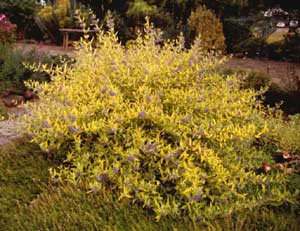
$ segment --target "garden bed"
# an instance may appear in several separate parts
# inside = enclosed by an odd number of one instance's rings
[[[0,49],[0,228],[7,231],[30,230],[62,230],[66,231],[87,230],[203,230],[207,231],[232,230],[280,230],[298,231],[300,224],[300,113],[300,104],[299,64],[276,62],[261,59],[233,58],[224,63],[221,57],[216,56],[215,49],[225,51],[221,19],[226,7],[215,15],[213,10],[198,4],[182,7],[186,3],[174,4],[174,12],[179,12],[174,22],[172,10],[167,5],[151,4],[141,4],[166,31],[157,30],[146,17],[145,27],[141,28],[143,16],[137,0],[127,6],[123,6],[112,13],[101,13],[106,22],[95,39],[86,35],[75,45],[76,51],[43,43],[13,44],[15,32],[20,29],[11,24],[5,15],[1,16],[3,30],[11,36],[2,36]],[[46,6],[38,6],[35,0],[31,0],[32,15],[36,23],[48,38],[59,45],[61,37],[59,28],[99,26],[91,10],[82,5],[78,10],[74,1],[55,1]],[[249,57],[274,55],[278,58],[298,58],[297,52],[292,52],[297,36],[286,37],[285,52],[279,51],[283,46],[266,47],[263,39],[256,38],[244,39],[250,35],[244,27],[243,33],[227,33],[226,40],[238,45],[237,39],[229,36],[240,36],[241,48]],[[10,0],[0,4],[0,9],[8,7],[8,12],[3,11],[17,22],[22,14],[12,11]],[[176,35],[184,26],[186,42],[181,34],[176,41],[166,40]],[[158,12],[170,12],[157,19]],[[189,18],[181,25],[176,21]],[[141,29],[141,33],[133,35],[137,28]],[[286,101],[280,106],[275,104],[281,100]],[[209,31],[205,30],[207,23],[211,25]],[[267,49],[260,53],[256,48]],[[266,21],[262,20],[262,26],[266,26]],[[179,8],[186,9],[181,14]]]

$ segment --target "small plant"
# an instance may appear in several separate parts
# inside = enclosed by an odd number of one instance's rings
[[[23,62],[28,61],[33,61],[33,53],[27,54],[27,56],[25,56],[21,50],[15,50],[14,52],[12,46],[8,45],[1,45],[0,43],[0,51],[1,49],[0,59],[2,60],[1,64],[0,75],[0,92],[4,91],[5,90],[11,90],[24,89],[25,85],[24,87],[23,80],[28,79],[29,71],[23,66]]]
[[[25,62],[29,62],[31,63],[35,62],[34,51],[29,52],[25,54],[23,50],[19,49],[13,50],[13,47],[10,45],[0,45],[0,59],[2,61],[0,65],[0,92],[7,90],[25,90],[24,81],[29,79],[33,76],[33,72],[26,68],[24,65]],[[45,74],[40,74],[40,78],[41,80],[46,77]]]

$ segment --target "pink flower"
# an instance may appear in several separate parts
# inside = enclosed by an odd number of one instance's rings
[[[7,17],[3,14],[0,14],[0,43],[3,42],[11,42],[13,40],[15,32],[16,32],[16,25],[11,23]]]
[[[5,18],[7,17],[3,14],[1,14],[0,17],[0,21],[7,19]]]

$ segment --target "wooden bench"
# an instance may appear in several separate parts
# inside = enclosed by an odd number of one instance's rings
[[[86,31],[86,30],[80,29],[71,29],[63,28],[58,30],[60,30],[61,33],[62,31],[63,37],[63,48],[66,49],[68,48],[69,40],[69,34],[72,33],[85,33]],[[88,34],[89,33],[95,33],[99,31],[99,29],[94,29],[92,30],[87,30]]]

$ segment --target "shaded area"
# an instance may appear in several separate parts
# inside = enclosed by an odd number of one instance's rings
[[[264,98],[264,103],[273,107],[274,106],[279,103],[281,103],[281,104],[280,108],[287,114],[293,114],[300,113],[300,91],[293,91],[289,92],[285,91],[277,91],[271,88],[264,94],[265,100]]]

